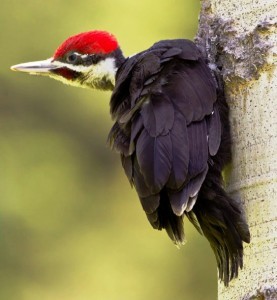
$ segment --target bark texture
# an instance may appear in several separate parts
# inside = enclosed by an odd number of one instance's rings
[[[276,64],[277,48],[277,28],[276,24],[277,10],[277,0],[202,0],[202,9],[200,17],[200,26],[196,41],[203,52],[209,60],[211,67],[220,75],[224,82],[225,91],[230,110],[230,115],[233,143],[233,166],[229,182],[229,191],[241,198],[245,208],[251,235],[251,244],[245,245],[244,254],[244,268],[240,272],[238,278],[232,281],[227,289],[219,282],[219,299],[223,300],[242,299],[277,299],[277,68]]]

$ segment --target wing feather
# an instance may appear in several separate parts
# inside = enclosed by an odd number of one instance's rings
[[[177,243],[183,242],[182,215],[185,213],[200,232],[201,230],[196,217],[192,211],[209,167],[208,162],[210,157],[217,153],[221,140],[221,123],[218,110],[216,106],[216,86],[213,78],[199,51],[193,42],[186,40],[166,40],[155,44],[148,50],[127,59],[117,72],[115,88],[110,102],[112,117],[116,120],[116,124],[111,131],[110,138],[111,143],[121,154],[122,164],[128,178],[135,187],[139,196],[143,208],[152,226],[157,229],[165,228],[171,238]]]
[[[147,185],[153,194],[160,192],[163,187],[166,183],[169,177],[171,169],[172,155],[172,149],[171,140],[169,135],[154,137],[150,136],[146,129],[144,129],[138,138],[136,148],[136,154],[139,166],[142,174],[145,179]]]
[[[173,127],[170,133],[170,136],[172,144],[172,164],[171,173],[168,181],[166,186],[172,190],[177,190],[183,185],[186,180],[187,175],[188,171],[189,157],[189,142],[188,138],[186,121],[183,115],[177,111],[175,111],[175,115]]]
[[[145,180],[142,174],[136,158],[135,157],[133,164],[133,176],[134,184],[138,193],[142,206],[147,215],[152,215],[152,219],[158,207],[160,202],[160,197],[159,193],[153,194],[151,192],[149,188],[146,184]],[[154,224],[156,220],[153,220]]]
[[[206,121],[205,119],[200,122],[193,122],[187,127],[189,144],[189,161],[188,174],[189,178],[194,177],[201,173],[205,167],[207,163],[208,159],[208,135],[207,130]]]
[[[178,39],[174,40],[165,40],[154,44],[150,49],[151,50],[158,50],[163,49],[166,51],[170,49],[171,48],[178,48],[181,50],[180,53],[178,53],[177,57],[183,60],[192,60],[190,61],[198,60],[200,56],[200,52],[196,46],[192,41],[183,39]],[[177,55],[174,52],[172,56],[173,56]],[[167,57],[169,56],[167,53]]]
[[[126,156],[123,154],[121,154],[121,160],[122,166],[128,179],[132,186],[133,171],[133,167],[132,158],[131,156]]]
[[[148,102],[144,103],[140,113],[141,114],[144,126],[148,132],[151,137],[155,137],[168,134],[173,125],[174,119],[174,110],[172,105],[169,99],[164,95],[160,94],[152,95]]]
[[[160,60],[155,54],[151,53],[147,54],[149,55],[142,55],[138,62],[135,66],[132,71],[132,79],[130,83],[129,90],[129,91],[131,98],[131,107],[133,107],[138,99],[139,99],[142,89],[143,91],[145,81],[154,74],[158,72],[160,68]]]
[[[206,168],[199,174],[193,178],[185,185],[181,191],[173,193],[169,193],[169,197],[170,201],[173,211],[176,215],[181,216],[186,211],[190,211],[193,207],[194,203],[196,202],[197,196],[199,192],[208,170],[208,166],[206,164]]]

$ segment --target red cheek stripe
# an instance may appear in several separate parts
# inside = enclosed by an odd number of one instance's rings
[[[58,68],[60,69],[56,69],[52,71],[54,73],[58,75],[62,76],[67,79],[70,80],[72,80],[78,76],[78,73],[72,70],[65,68]]]

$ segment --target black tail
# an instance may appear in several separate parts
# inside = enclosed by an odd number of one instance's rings
[[[174,243],[178,246],[184,244],[185,240],[185,236],[183,222],[183,216],[179,216],[175,215],[171,207],[167,192],[164,188],[160,194],[160,201],[158,209],[156,211],[147,214],[148,219],[153,227],[154,228],[160,230],[165,229],[168,235]]]
[[[221,186],[215,183],[211,174],[208,174],[204,184],[199,195],[196,203],[192,211],[187,213],[187,215],[191,222],[195,225],[197,229],[201,228],[202,232],[208,240],[215,254],[219,272],[219,278],[225,282],[223,283],[227,286],[230,280],[237,277],[239,267],[242,268],[243,264],[243,241],[249,243],[250,239],[250,235],[247,224],[245,220],[241,204],[228,196]]]
[[[231,279],[237,277],[239,268],[243,267],[243,242],[250,243],[250,233],[244,215],[242,207],[240,202],[230,197],[225,191],[223,187],[222,170],[231,160],[231,147],[230,128],[228,119],[229,111],[222,89],[218,91],[218,100],[216,105],[220,115],[222,128],[221,135],[221,143],[217,154],[209,158],[209,169],[198,195],[197,200],[191,211],[185,213],[197,230],[207,238],[215,254],[219,273],[219,277],[227,287]],[[185,236],[183,226],[183,216],[178,216],[174,214],[165,188],[160,192],[160,201],[158,209],[147,215],[149,220],[153,227],[160,230],[165,228],[170,238],[178,245],[184,243]]]
[[[222,187],[220,178],[220,174],[215,174],[215,170],[211,167],[202,186],[196,202],[192,210],[184,213],[200,233],[204,235],[208,240],[215,255],[219,272],[219,277],[227,287],[232,279],[238,276],[238,270],[243,267],[243,242],[250,243],[250,235],[247,223],[240,202],[228,196]],[[183,216],[178,216],[173,213],[166,191],[164,189],[161,193],[160,204],[157,211],[147,215],[153,227],[160,230],[164,228],[174,243],[178,246],[184,243],[185,239],[183,224]]]
[[[183,222],[183,216],[179,216],[175,215],[171,207],[167,192],[165,189],[161,191],[160,196],[160,205],[158,209],[158,214],[160,222],[161,228],[165,228],[166,231],[168,235],[174,243],[178,246],[179,246],[185,243],[185,238]]]
[[[219,272],[219,277],[227,287],[229,282],[238,275],[238,270],[243,267],[243,242],[250,243],[250,233],[244,215],[241,203],[227,195],[227,194],[221,186],[218,175],[213,168],[210,168],[192,211],[185,213],[197,230],[207,238],[215,255]],[[185,238],[183,223],[183,216],[178,216],[173,213],[166,191],[164,189],[161,193],[160,204],[157,211],[147,215],[153,227],[160,230],[164,228],[169,236],[177,246],[184,244]]]

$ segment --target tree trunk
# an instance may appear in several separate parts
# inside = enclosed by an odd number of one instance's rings
[[[227,288],[220,282],[218,295],[220,300],[243,299],[277,299],[277,154],[277,69],[276,65],[277,31],[276,25],[277,5],[276,0],[203,0],[200,18],[200,26],[196,42],[208,58],[212,68],[219,67],[221,76],[224,82],[225,93],[230,109],[230,118],[233,143],[233,167],[230,178],[229,189],[231,193],[238,193],[244,205],[251,234],[251,243],[244,248],[244,267],[239,273],[238,278],[233,280]]]

